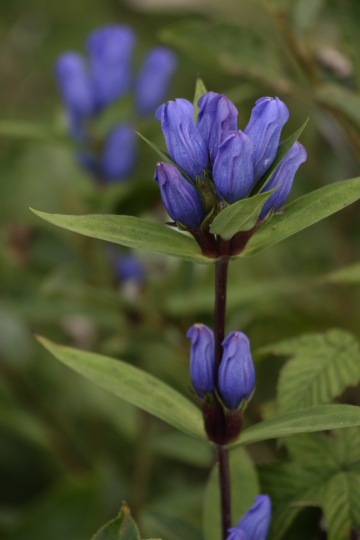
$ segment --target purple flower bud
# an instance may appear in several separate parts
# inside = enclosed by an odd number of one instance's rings
[[[221,95],[213,92],[209,92],[201,97],[198,104],[200,108],[198,119],[199,132],[208,145],[211,161],[214,162],[219,146],[231,131],[237,131],[237,125],[238,111],[234,104],[223,94]]]
[[[136,134],[132,125],[122,124],[115,127],[108,136],[105,142],[101,159],[101,173],[104,179],[115,181],[127,178],[132,172],[135,165],[137,149],[137,145]]]
[[[255,182],[260,179],[269,168],[275,159],[278,149],[282,129],[289,117],[289,112],[287,106],[278,98],[264,97],[256,101],[256,106],[253,108],[250,120],[244,131],[253,141],[255,150],[254,158],[255,176]]]
[[[161,105],[156,112],[156,119],[161,120],[162,128],[165,138],[168,150],[172,160],[187,174],[194,179],[198,175],[203,175],[203,170],[209,168],[209,159],[207,146],[200,133],[194,119],[194,107],[188,100],[179,98],[174,101],[170,101],[166,104]]]
[[[210,328],[203,324],[195,324],[188,330],[187,335],[192,341],[190,363],[190,374],[193,385],[199,397],[203,398],[206,392],[215,392],[215,373],[216,369],[215,364],[215,345],[213,332]]]
[[[244,403],[241,402],[249,400],[254,390],[256,382],[256,377],[255,370],[250,350],[250,343],[246,335],[241,332],[231,332],[223,342],[223,355],[219,370],[218,379],[220,393],[226,406],[230,409],[236,409]]]
[[[137,78],[135,87],[137,108],[140,114],[144,116],[153,114],[166,97],[172,76],[177,66],[177,60],[175,55],[168,47],[156,47],[149,52],[145,58],[143,65]]]
[[[90,117],[94,112],[94,102],[92,89],[85,62],[81,55],[74,52],[68,52],[61,55],[58,59],[55,66],[55,76],[61,92],[62,97],[66,105],[71,112],[81,117]]]
[[[272,208],[276,211],[285,203],[290,193],[295,175],[301,163],[305,162],[307,158],[307,154],[305,149],[299,142],[295,142],[278,166],[269,182],[262,191],[263,192],[269,191],[277,186],[280,186],[270,197],[266,202],[263,207],[259,217],[261,219],[265,218],[268,213]]]
[[[132,74],[132,56],[136,38],[134,32],[130,27],[118,25],[110,25],[96,30],[90,35],[87,41],[87,49],[89,54],[93,84],[98,110],[119,98],[130,89]]]
[[[171,218],[190,228],[194,228],[199,226],[205,217],[205,213],[202,201],[197,189],[184,178],[175,166],[165,163],[158,163],[157,165],[154,179],[160,187],[161,195],[164,204]]]
[[[233,203],[246,197],[252,189],[254,182],[254,171],[253,162],[254,146],[252,140],[241,131],[237,131],[230,134],[219,147],[213,168],[213,176],[218,197],[222,197],[229,203]]]
[[[236,526],[237,527],[229,529],[230,534],[226,540],[266,540],[269,531],[271,518],[271,501],[268,495],[260,495],[255,498],[255,503],[246,513]]]

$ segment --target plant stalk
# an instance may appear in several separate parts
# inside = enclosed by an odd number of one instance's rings
[[[222,345],[225,335],[226,301],[227,291],[227,282],[229,259],[225,257],[216,262],[215,295],[215,326],[214,324],[215,344],[216,374],[217,374],[222,359],[223,349]],[[225,540],[228,536],[228,529],[232,526],[231,507],[231,484],[228,451],[221,445],[217,445],[217,456],[219,467],[222,525],[222,538]],[[218,419],[223,425],[219,427],[221,431],[225,431],[225,419],[224,414],[219,414]],[[216,378],[216,384],[218,387],[218,381]],[[220,403],[217,404],[221,407]]]

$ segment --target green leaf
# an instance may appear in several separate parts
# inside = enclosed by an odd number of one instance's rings
[[[245,513],[254,503],[254,499],[259,493],[259,486],[255,467],[244,449],[239,449],[229,453],[230,462],[230,466],[232,501],[232,514],[234,523],[240,520]],[[203,521],[204,525],[204,534],[205,540],[221,540],[221,525],[219,479],[219,475],[218,464],[216,464],[211,472],[205,493]]]
[[[280,538],[304,506],[318,506],[323,508],[327,527],[329,540],[345,540],[349,538],[351,529],[360,526],[360,462],[359,457],[360,429],[347,429],[329,436],[322,434],[309,434],[287,439],[286,444],[293,462],[289,464],[266,467],[260,471],[263,490],[271,496],[273,504],[273,512],[270,538]]]
[[[197,120],[199,111],[200,110],[198,104],[199,99],[205,94],[207,93],[207,90],[200,76],[198,74],[196,81],[195,91],[193,103],[195,108],[195,120]]]
[[[209,264],[216,261],[202,255],[200,248],[194,239],[165,226],[143,220],[134,216],[100,215],[74,216],[59,214],[50,214],[32,210],[38,216],[53,224],[78,233],[129,247],[142,249],[179,258],[193,262]]]
[[[332,272],[324,277],[322,281],[337,284],[356,284],[360,283],[360,264],[359,262],[339,269]]]
[[[229,448],[235,448],[239,446],[273,438],[286,437],[300,433],[323,431],[349,427],[360,426],[360,407],[349,405],[324,405],[316,407],[312,407],[291,412],[273,419],[261,422],[246,429],[241,436],[239,440],[229,445]]]
[[[249,241],[244,250],[239,256],[252,256],[287,238],[342,209],[356,201],[360,198],[360,177],[348,180],[334,183],[314,191],[292,202],[281,214],[273,216],[271,220],[262,225]]]
[[[249,198],[235,202],[224,209],[216,216],[210,227],[210,232],[213,234],[219,235],[226,240],[232,238],[237,232],[250,230],[254,227],[256,223],[263,206],[268,199],[278,188],[278,186],[272,190],[265,193],[259,194]]]
[[[202,416],[200,410],[182,395],[155,377],[135,367],[124,362],[96,354],[67,347],[57,344],[38,335],[37,340],[60,361],[104,389],[131,403],[186,433],[201,439],[205,439]]]
[[[56,131],[51,127],[29,122],[21,122],[8,120],[0,121],[0,137],[23,139],[28,141],[54,144],[55,143],[62,143],[66,145],[72,145],[71,141],[69,137],[64,136],[64,134]]]
[[[265,187],[269,182],[271,178],[281,162],[297,140],[299,139],[307,124],[309,120],[308,118],[300,128],[283,142],[280,145],[275,159],[269,170],[267,172],[264,178],[260,179],[253,190],[253,193],[257,193]]]
[[[149,531],[155,531],[156,536],[160,536],[168,540],[202,540],[201,533],[198,527],[183,517],[161,510],[160,511],[154,510],[146,510],[142,513],[141,518],[142,527]]]
[[[278,400],[281,413],[327,403],[339,395],[349,386],[358,384],[360,380],[360,356],[359,345],[355,338],[346,331],[333,329],[323,334],[306,335],[269,346],[264,350],[279,355],[283,355],[292,357],[284,366],[280,375],[278,390]]]
[[[143,136],[143,135],[138,132],[134,132],[159,155],[164,162],[171,164],[175,166],[177,165],[172,161],[170,156],[166,151],[162,149],[157,145]]]
[[[92,540],[140,540],[140,537],[138,529],[134,521],[131,516],[129,509],[126,505],[123,505],[117,518],[109,522],[99,529],[99,530],[92,538]]]

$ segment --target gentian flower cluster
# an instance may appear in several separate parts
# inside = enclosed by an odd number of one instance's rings
[[[160,187],[162,199],[170,217],[182,227],[192,231],[204,227],[204,221],[206,217],[216,216],[223,208],[249,196],[257,184],[269,170],[275,159],[279,148],[282,128],[289,118],[289,112],[285,104],[278,98],[265,97],[258,100],[252,112],[250,120],[244,131],[238,130],[238,111],[235,106],[225,95],[209,92],[202,96],[198,102],[199,112],[197,122],[194,117],[195,107],[184,98],[169,102],[160,106],[156,113],[156,117],[161,123],[169,154],[173,163],[158,163],[154,178]],[[266,192],[278,187],[264,205],[259,216],[260,221],[264,220],[271,210],[276,211],[284,204],[290,192],[295,174],[301,163],[305,161],[307,156],[305,148],[297,141],[288,152],[260,192]]]
[[[239,522],[236,527],[229,529],[230,534],[226,540],[266,540],[269,531],[271,518],[271,501],[268,495],[260,495],[255,498],[255,504],[247,512]]]
[[[71,135],[81,146],[78,156],[80,163],[97,179],[101,182],[124,180],[132,173],[136,161],[137,147],[135,128],[132,121],[115,122],[109,131],[100,137],[95,135],[96,123],[107,109],[127,94],[133,93],[135,111],[131,115],[140,118],[151,115],[166,97],[173,74],[176,68],[176,58],[172,51],[165,47],[157,47],[149,51],[137,75],[133,73],[133,56],[136,43],[136,35],[130,27],[123,25],[110,25],[98,29],[91,33],[86,42],[86,58],[76,52],[65,52],[58,58],[55,68],[56,80],[66,107]]]
[[[226,408],[232,411],[240,411],[244,409],[253,394],[256,382],[256,375],[250,349],[250,341],[243,332],[231,332],[222,343],[223,349],[223,354],[219,369],[217,374],[215,359],[215,343],[213,331],[207,326],[203,324],[195,324],[188,330],[187,337],[191,338],[190,373],[192,383],[196,392],[200,398],[207,398],[206,394],[215,394],[218,386],[219,396]]]

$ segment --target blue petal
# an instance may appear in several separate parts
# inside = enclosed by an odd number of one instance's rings
[[[101,159],[101,170],[104,179],[113,181],[122,180],[129,177],[132,173],[135,166],[137,153],[137,139],[133,126],[126,124],[120,124],[111,131],[106,140],[104,146]]]
[[[203,398],[206,392],[215,392],[215,344],[213,331],[205,325],[201,324],[195,324],[188,330],[187,335],[192,341],[190,364],[190,374],[193,385],[199,397]]]

